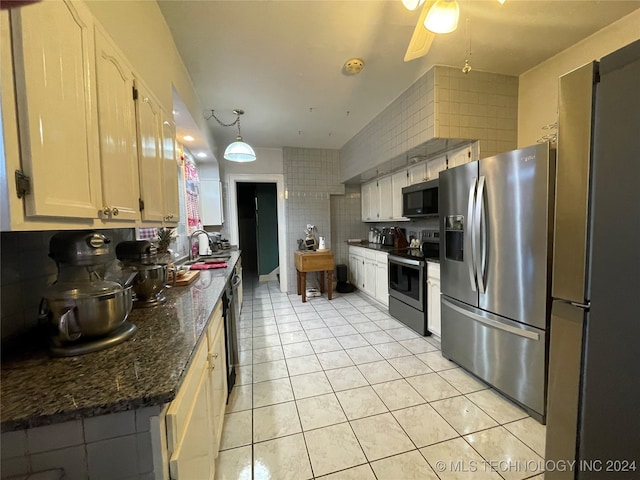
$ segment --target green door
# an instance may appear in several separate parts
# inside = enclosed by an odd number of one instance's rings
[[[255,192],[256,206],[256,221],[258,269],[259,275],[267,275],[279,266],[278,243],[277,193],[275,184],[256,184]]]

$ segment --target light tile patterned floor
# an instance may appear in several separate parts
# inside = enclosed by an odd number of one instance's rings
[[[544,447],[545,428],[512,403],[441,355],[438,339],[419,336],[391,317],[385,307],[359,293],[337,294],[331,302],[324,297],[313,298],[303,305],[299,296],[280,293],[278,284],[252,282],[245,280],[244,303],[239,326],[240,364],[237,381],[229,399],[216,475],[217,480],[302,480],[320,478],[329,480],[494,479],[516,480],[539,477]]]

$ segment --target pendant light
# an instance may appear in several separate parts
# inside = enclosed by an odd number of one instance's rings
[[[425,2],[425,0],[402,0],[403,5],[406,9],[411,11],[415,10]]]
[[[424,26],[431,32],[440,34],[451,33],[457,28],[459,17],[459,6],[456,0],[437,0],[435,4],[432,6],[427,15],[424,22]]]
[[[250,145],[243,141],[240,128],[240,116],[246,113],[241,109],[234,109],[233,112],[236,116],[236,120],[232,123],[226,124],[220,121],[215,115],[212,108],[211,115],[205,119],[214,118],[222,127],[229,127],[237,125],[238,130],[238,134],[234,142],[228,145],[224,153],[224,158],[230,161],[239,162],[251,162],[256,160],[256,155],[253,149]]]

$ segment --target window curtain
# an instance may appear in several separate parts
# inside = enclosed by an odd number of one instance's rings
[[[200,185],[199,178],[195,162],[185,155],[184,171],[185,173],[186,199],[187,222],[188,234],[192,233],[194,230],[202,228],[199,207],[199,189]]]

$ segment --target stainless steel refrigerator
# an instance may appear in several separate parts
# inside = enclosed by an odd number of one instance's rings
[[[540,144],[487,158],[441,172],[440,176],[441,254],[441,342],[443,355],[487,382],[523,406],[538,420],[544,421],[546,394],[548,335],[550,308],[551,262],[555,167],[555,150],[548,144]]]
[[[640,306],[640,40],[622,49],[565,75],[560,80],[559,103],[557,190],[552,294],[554,298],[551,323],[546,459],[557,462],[578,461],[572,469],[547,471],[545,479],[640,478]]]

